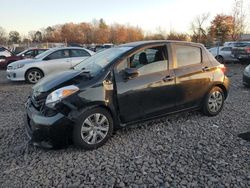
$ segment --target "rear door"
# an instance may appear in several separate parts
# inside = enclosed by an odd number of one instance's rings
[[[71,67],[73,67],[79,63],[83,60],[91,56],[90,55],[87,51],[86,51],[83,49],[71,49],[70,51],[71,63]]]
[[[210,63],[206,55],[206,51],[202,47],[198,45],[187,44],[183,44],[174,44],[172,45],[174,56],[174,70],[176,78],[176,105],[178,109],[182,109],[196,107],[200,105],[202,100],[209,88],[211,82],[213,78],[212,71],[210,68]]]
[[[130,55],[119,63],[115,69],[116,86],[117,92],[117,97],[118,103],[121,119],[124,122],[136,121],[137,120],[144,119],[159,115],[171,111],[175,106],[175,81],[173,73],[170,62],[168,57],[166,45],[163,44],[154,46],[146,47],[135,52]],[[127,78],[124,74],[126,68],[130,68],[137,69],[139,73],[138,77]]]
[[[62,50],[58,50],[52,53],[43,59],[42,65],[45,73],[48,74],[54,72],[56,72],[70,69],[71,67],[71,59],[69,55],[69,49],[60,49]]]

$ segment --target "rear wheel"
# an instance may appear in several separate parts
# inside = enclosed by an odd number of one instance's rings
[[[216,86],[217,87],[213,87],[207,95],[204,102],[203,106],[203,110],[204,114],[210,116],[214,116],[216,115],[222,110],[224,102],[224,93],[222,89]]]
[[[36,83],[45,75],[38,69],[31,69],[27,71],[25,75],[25,80],[29,83],[35,84]]]
[[[91,149],[95,149],[105,144],[110,137],[111,137],[113,130],[113,120],[109,112],[103,108],[98,107],[96,108],[90,109],[83,112],[79,120],[76,124],[73,131],[73,140],[74,144],[84,149],[91,150]]]
[[[216,60],[221,63],[224,63],[224,58],[221,56],[216,56]]]

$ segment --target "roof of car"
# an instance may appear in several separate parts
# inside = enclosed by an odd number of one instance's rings
[[[78,49],[87,51],[91,56],[92,54],[93,56],[94,52],[85,48],[81,47],[53,47],[55,48],[51,48],[47,50],[54,52],[53,51],[59,50],[74,49]]]
[[[120,46],[129,47],[134,47],[141,46],[149,44],[165,43],[173,43],[188,44],[193,44],[198,45],[196,44],[202,45],[202,44],[190,42],[184,41],[167,40],[166,40],[150,40],[146,41],[140,41],[128,43],[120,45]]]

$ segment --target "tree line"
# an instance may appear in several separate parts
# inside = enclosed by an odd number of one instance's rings
[[[243,0],[236,0],[231,15],[217,14],[210,23],[207,23],[210,17],[208,13],[196,16],[190,25],[190,34],[171,31],[170,33],[163,32],[160,28],[158,32],[151,34],[147,34],[139,27],[120,24],[113,24],[109,25],[102,19],[94,21],[90,23],[84,22],[76,24],[74,23],[67,23],[60,25],[49,26],[47,28],[36,31],[31,31],[28,33],[28,37],[23,37],[16,31],[11,31],[7,34],[4,29],[0,26],[0,44],[33,43],[50,42],[90,44],[94,43],[97,44],[109,43],[118,44],[135,41],[144,40],[154,40],[159,39],[178,40],[198,42],[207,45],[213,44],[215,42],[223,43],[228,40],[233,40],[231,41],[239,40],[241,35],[246,31],[246,17],[242,10],[243,4]]]

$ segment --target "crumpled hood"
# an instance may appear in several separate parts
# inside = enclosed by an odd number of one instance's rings
[[[58,86],[63,83],[68,81],[74,78],[80,74],[81,74],[81,71],[71,69],[73,70],[69,70],[60,72],[56,72],[48,75],[43,78],[35,85],[33,87],[34,92],[40,92],[38,93],[46,92]]]

